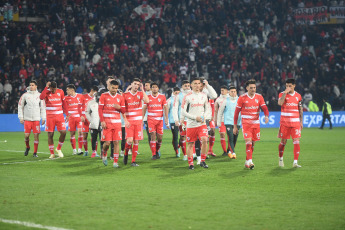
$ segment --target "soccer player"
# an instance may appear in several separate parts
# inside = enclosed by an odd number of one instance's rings
[[[187,79],[182,82],[182,88],[180,93],[176,96],[175,97],[173,105],[173,117],[175,124],[175,126],[179,127],[180,134],[179,145],[181,147],[183,155],[184,155],[183,160],[187,160],[188,158],[186,152],[186,121],[184,120],[184,116],[182,117],[181,111],[181,107],[184,96],[191,91],[190,88],[190,83]]]
[[[114,152],[113,154],[114,158],[113,167],[118,169],[119,147],[119,142],[122,138],[121,122],[120,113],[124,114],[125,110],[125,106],[123,97],[117,93],[119,85],[118,81],[112,80],[110,83],[109,92],[103,93],[99,100],[99,106],[98,111],[101,123],[102,129],[102,141],[104,141],[102,152],[102,160],[104,165],[107,166],[107,152],[109,148],[111,141],[114,145]],[[125,122],[128,121],[124,115]]]
[[[235,135],[233,132],[234,126],[234,115],[238,98],[236,88],[235,86],[231,86],[230,89],[230,95],[224,100],[223,101],[219,108],[219,115],[220,119],[216,121],[219,127],[219,125],[224,125],[227,132],[228,137],[228,141],[230,144],[230,151],[228,155],[230,159],[236,159],[235,147],[236,145],[238,134]],[[237,122],[237,129],[240,129],[241,118],[239,115]],[[223,150],[225,149],[223,146]],[[225,133],[224,136],[225,138]]]
[[[188,146],[187,147],[189,169],[194,170],[193,157],[193,151],[195,140],[196,142],[198,138],[201,142],[201,161],[200,166],[204,168],[209,168],[205,161],[207,154],[207,146],[208,130],[205,121],[205,117],[207,114],[211,114],[210,108],[208,104],[208,99],[206,94],[202,92],[202,87],[200,78],[195,78],[192,82],[192,92],[188,93],[184,98],[182,104],[182,115],[186,116],[187,122],[187,128],[186,133]]]
[[[78,145],[79,143],[79,137],[82,137],[82,142],[84,147],[85,153],[84,151],[84,156],[88,156],[88,135],[90,122],[86,119],[85,114],[85,112],[88,102],[94,98],[94,96],[98,91],[98,87],[93,85],[89,93],[85,94],[82,95],[82,104],[81,108],[82,112],[81,119],[82,124],[81,131],[78,136]],[[81,149],[81,146],[78,147]]]
[[[37,153],[39,141],[40,127],[40,121],[42,118],[42,125],[46,124],[45,123],[46,117],[46,112],[44,100],[40,100],[40,94],[37,90],[37,82],[34,80],[30,81],[29,90],[21,96],[18,105],[18,116],[20,123],[25,125],[24,126],[25,139],[26,149],[24,155],[27,156],[30,149],[29,139],[32,129],[34,136],[34,150],[33,157],[38,157]]]
[[[96,93],[96,94],[93,99],[88,102],[86,108],[85,114],[86,118],[89,123],[89,128],[91,136],[92,151],[91,158],[98,157],[97,150],[98,137],[99,133],[101,133],[99,114],[98,112],[99,100],[101,94]]]
[[[252,161],[252,156],[255,142],[260,140],[260,120],[259,122],[260,107],[263,111],[265,116],[265,124],[269,123],[268,122],[269,111],[268,110],[262,95],[256,93],[256,81],[253,79],[251,79],[246,82],[247,93],[242,95],[238,99],[234,116],[234,127],[233,131],[234,135],[238,134],[237,122],[238,120],[239,114],[241,111],[242,121],[243,128],[242,126],[243,135],[246,145],[246,156],[245,167],[250,169],[254,169],[254,164]]]
[[[143,114],[146,114],[147,109],[147,120],[149,132],[151,137],[150,146],[152,153],[152,160],[160,159],[160,155],[158,153],[160,149],[162,143],[163,133],[163,110],[164,112],[164,118],[166,126],[169,127],[169,123],[168,114],[167,104],[165,95],[159,93],[159,89],[158,84],[153,82],[151,85],[151,95],[148,95],[149,101],[148,103],[144,103],[143,110]],[[157,136],[157,141],[155,140]]]
[[[67,96],[64,98],[63,103],[64,111],[66,115],[65,121],[70,123],[69,124],[68,130],[70,131],[70,140],[73,151],[73,155],[77,155],[75,134],[77,129],[81,130],[82,126],[81,117],[82,112],[81,108],[82,104],[82,95],[76,93],[76,88],[73,84],[69,84],[66,88]],[[82,137],[81,132],[79,136],[82,140]]]
[[[147,118],[147,113],[145,113],[144,116],[143,120],[145,125],[146,133],[147,131],[148,141],[151,148],[151,136],[149,130]],[[147,96],[151,95],[152,91],[151,90],[151,83],[153,83],[149,80],[145,82],[144,87],[145,92]],[[143,105],[144,107],[144,104]]]
[[[66,134],[66,127],[64,118],[63,114],[62,103],[63,105],[64,94],[63,90],[57,88],[57,83],[53,81],[54,82],[47,82],[46,86],[42,92],[40,96],[40,100],[45,100],[46,108],[46,118],[47,116],[45,131],[48,132],[48,142],[50,153],[51,154],[49,158],[51,159],[55,158],[54,151],[54,139],[53,141],[55,126],[57,129],[60,133],[59,142],[56,151],[61,159],[64,156],[61,149],[65,140]]]
[[[144,91],[138,91],[143,89],[143,85],[138,78],[134,78],[131,84],[123,95],[125,102],[126,113],[125,114],[127,118],[125,121],[126,138],[126,142],[124,159],[124,163],[126,166],[128,159],[128,154],[133,142],[132,157],[132,161],[131,166],[139,166],[135,161],[138,153],[138,149],[139,141],[143,139],[142,122],[143,124],[142,118],[143,114],[142,113],[142,102],[147,103],[149,102],[149,98]]]
[[[173,116],[173,104],[176,97],[178,97],[178,96],[180,92],[180,88],[176,87],[175,87],[172,95],[167,101],[167,106],[169,115],[168,116],[170,129],[171,129],[173,137],[172,141],[173,147],[175,151],[176,155],[176,157],[180,157],[180,152],[178,140],[179,129],[178,126],[175,125],[175,122]]]
[[[279,150],[279,166],[284,167],[283,157],[284,149],[288,139],[293,138],[294,153],[294,157],[293,168],[298,168],[302,167],[298,164],[298,160],[300,152],[300,143],[301,131],[303,128],[303,114],[302,99],[301,95],[294,90],[296,85],[295,79],[286,79],[286,87],[285,91],[279,94],[278,105],[282,106],[281,107],[281,114],[279,134],[278,136],[281,140],[278,148]]]
[[[215,103],[215,107],[214,118],[215,122],[219,128],[220,138],[220,142],[223,150],[223,154],[221,155],[226,156],[227,154],[227,148],[225,136],[226,134],[226,128],[223,121],[224,119],[223,114],[222,116],[219,112],[220,105],[229,97],[228,91],[228,87],[226,86],[221,86],[221,95],[216,99]]]

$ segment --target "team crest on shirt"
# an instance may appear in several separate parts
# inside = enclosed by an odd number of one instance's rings
[[[140,99],[140,97],[141,96],[137,95],[137,98]]]
[[[58,96],[60,96],[60,93],[57,93]]]
[[[117,100],[118,103],[120,101],[118,97]]]
[[[247,133],[245,133],[244,134],[247,138]]]
[[[131,98],[132,97],[127,98],[130,100]]]
[[[297,101],[298,101],[298,97],[295,97]]]
[[[159,97],[158,99],[159,103],[161,100]]]
[[[255,99],[255,102],[258,103],[258,101],[259,100]]]
[[[190,141],[190,137],[187,137],[187,140]]]

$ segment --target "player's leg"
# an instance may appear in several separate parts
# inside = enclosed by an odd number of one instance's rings
[[[149,121],[144,121],[145,127],[147,133],[149,145],[151,142],[151,136],[149,131],[148,122]]]
[[[136,158],[138,154],[138,150],[139,140],[133,140],[132,156],[132,161],[131,166],[139,166],[136,162]]]
[[[122,130],[122,134],[121,147],[121,151],[120,156],[124,156],[125,146],[126,142],[126,138],[125,127],[122,127],[121,130]]]
[[[119,166],[118,163],[119,155],[119,151],[120,147],[119,144],[119,140],[115,140],[117,141],[113,141],[114,149],[113,155],[114,157],[113,167],[116,168],[120,167]],[[122,138],[122,133],[121,136]]]
[[[30,148],[29,139],[31,131],[30,129],[30,133],[25,133],[25,137],[24,141],[25,139],[26,149],[24,155],[27,156],[29,152]]]
[[[245,138],[246,148],[246,158],[245,167],[248,168],[252,169],[254,168],[254,164],[252,162],[253,145],[253,143],[252,138]]]
[[[80,129],[78,129],[78,151],[77,151],[78,153],[76,154],[81,155],[83,154],[82,150],[83,144],[83,135]]]
[[[92,158],[96,157],[97,156],[97,152],[96,148],[98,136],[98,129],[90,129],[91,138],[92,148],[92,152],[93,150],[91,157]]]
[[[293,143],[294,149],[293,151],[294,155],[294,159],[293,166],[294,168],[298,168],[302,167],[298,164],[298,160],[300,152],[300,138],[293,138]]]
[[[76,144],[75,133],[77,132],[73,131],[70,131],[70,140],[73,151],[73,155],[76,155],[77,153]],[[69,130],[71,130],[71,126],[70,125]]]
[[[237,141],[238,137],[239,134],[236,134],[236,135],[232,133],[234,141],[233,139],[233,148],[232,159],[236,159],[237,157],[235,151]],[[238,130],[240,130],[240,126],[237,126]]]
[[[189,169],[193,170],[194,168],[193,158],[193,154],[194,142],[188,142],[187,145],[187,151],[186,149],[188,158]]]
[[[88,132],[82,132],[83,136],[83,140],[84,148],[85,151],[83,156],[88,156]]]
[[[50,157],[48,158],[53,158],[55,157],[54,152],[54,141],[53,139],[54,135],[54,131],[52,132],[48,132],[48,142],[50,154]],[[55,129],[55,126],[54,127]]]
[[[163,134],[158,134],[157,132],[157,138],[156,147],[156,151],[157,159],[161,158],[160,157],[160,156],[159,152],[162,144]]]
[[[152,160],[156,160],[157,159],[156,150],[157,145],[156,144],[156,132],[152,132],[148,134],[151,136],[150,141],[150,147],[152,154]]]
[[[223,152],[223,154],[221,155],[226,156],[227,154],[226,141],[225,137],[226,135],[225,131],[226,133],[226,129],[223,122],[222,125],[219,127],[220,141]]]
[[[287,141],[287,139],[281,138],[281,139],[280,143],[278,147],[279,155],[279,165],[280,167],[284,167],[284,163],[283,158],[284,151]]]
[[[160,149],[162,144],[163,132],[163,120],[161,121],[155,122],[154,127],[155,132],[156,130],[156,153],[157,159],[160,159],[161,155]]]
[[[39,134],[41,133],[34,133],[34,150],[33,157],[38,157],[37,155],[39,140]]]
[[[193,157],[194,161],[196,158],[197,162],[197,165],[200,165],[201,161],[201,143],[199,139],[198,138],[195,142],[193,150]],[[207,146],[207,143],[206,144]]]
[[[138,154],[138,151],[139,141],[143,139],[143,126],[141,125],[133,125],[134,134],[133,136],[133,140],[132,157],[132,161],[131,166],[135,166],[133,167],[139,166],[136,162],[136,158]]]
[[[109,138],[108,140],[106,135],[104,139],[103,138],[104,142],[102,152],[102,161],[105,166],[107,166],[107,152],[109,148],[110,144]]]
[[[226,125],[228,138],[228,142],[230,146],[230,150],[229,148],[230,152],[228,154],[229,158],[232,158],[234,151],[234,138],[233,129],[233,125]]]
[[[176,157],[180,157],[179,147],[178,138],[178,134],[179,132],[178,127],[176,127],[174,123],[170,123],[170,127],[172,134],[173,138],[172,136],[172,143],[176,156]]]
[[[208,152],[207,154],[212,156],[216,156],[217,155],[213,153],[213,148],[215,141],[215,129],[213,124],[213,128],[212,126],[209,132],[209,147]],[[213,121],[212,121],[213,123],[215,122]]]

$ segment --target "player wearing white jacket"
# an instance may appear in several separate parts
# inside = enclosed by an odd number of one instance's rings
[[[42,125],[45,125],[46,115],[45,102],[42,100],[40,100],[40,94],[37,90],[37,81],[32,80],[28,88],[27,92],[22,95],[19,101],[18,106],[18,116],[20,123],[24,124],[24,128],[26,148],[24,155],[27,156],[29,152],[30,148],[29,139],[31,131],[32,130],[34,134],[34,150],[33,157],[37,157],[37,151],[39,142],[40,126],[40,121],[42,118]]]
[[[100,120],[98,112],[98,105],[99,95],[97,95],[96,94],[95,99],[90,100],[87,105],[86,112],[85,110],[85,115],[90,124],[89,126],[91,135],[92,149],[93,152],[92,153],[91,158],[98,157],[100,157],[98,156],[96,148],[97,148],[98,136],[101,131],[100,128]]]
[[[182,116],[185,116],[187,121],[187,129],[186,133],[188,146],[187,147],[188,161],[189,165],[189,169],[194,169],[193,158],[193,149],[195,141],[200,140],[202,144],[201,151],[201,161],[200,166],[204,168],[208,168],[208,166],[205,162],[207,151],[207,144],[208,132],[206,124],[206,116],[209,116],[210,112],[210,108],[208,104],[208,99],[206,94],[201,91],[201,82],[200,78],[195,78],[192,82],[192,92],[188,93],[184,98],[182,104]]]

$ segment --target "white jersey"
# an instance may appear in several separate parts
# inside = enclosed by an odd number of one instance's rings
[[[181,111],[181,105],[182,107],[183,98],[192,90],[185,90],[181,89],[181,93],[176,96],[175,96],[172,110],[173,118],[175,122],[177,121],[181,123],[185,120],[184,117],[184,116]]]
[[[98,110],[98,104],[95,99],[93,99],[88,102],[87,107],[85,113],[85,115],[87,119],[90,123],[89,128],[93,129],[97,129],[99,128],[100,120]]]
[[[46,120],[46,109],[44,100],[40,100],[40,94],[37,90],[35,91],[31,91],[29,90],[21,96],[21,97],[18,104],[18,117],[20,120],[31,121],[35,121]]]
[[[206,94],[208,98],[213,100],[217,98],[217,94],[213,87],[212,86],[208,84],[205,88],[204,87],[202,92]]]
[[[229,98],[229,94],[225,94],[227,95],[221,95],[216,99],[215,104],[215,108],[217,108],[218,109],[217,114],[217,119],[215,116],[214,120],[221,121],[225,120],[224,119],[224,114],[219,113],[220,106],[221,106],[223,102],[227,99],[228,96]],[[216,125],[218,126],[217,123]]]
[[[209,105],[207,96],[205,93],[201,92],[197,92],[197,93],[192,91],[185,96],[182,103],[182,110],[181,114],[186,117],[187,123],[187,128],[193,128],[198,127],[205,124],[206,115],[211,113],[211,109]],[[196,121],[197,116],[198,117],[204,117],[204,121],[200,122]]]

